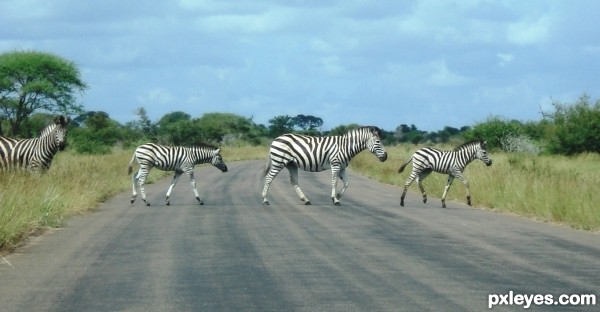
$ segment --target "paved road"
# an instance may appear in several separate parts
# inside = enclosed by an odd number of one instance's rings
[[[328,197],[329,173],[300,173],[300,182],[313,204],[306,207],[298,200],[288,181],[288,172],[282,172],[272,185],[270,206],[261,206],[262,161],[230,163],[228,174],[211,167],[197,168],[198,185],[206,206],[198,206],[186,181],[182,179],[172,194],[172,206],[164,206],[163,201],[169,178],[147,187],[153,206],[147,207],[140,202],[129,205],[129,192],[114,197],[94,213],[68,220],[66,227],[49,233],[18,252],[0,260],[0,311],[429,311],[487,311],[488,294],[558,294],[600,293],[600,235],[467,207],[458,203],[449,203],[449,209],[442,209],[437,199],[424,206],[416,193],[410,194],[403,209],[399,205],[400,190],[350,173],[351,185],[339,208],[332,206]],[[594,307],[532,306],[532,311],[553,310],[598,311],[598,304]],[[495,311],[523,310],[522,306],[500,306]]]

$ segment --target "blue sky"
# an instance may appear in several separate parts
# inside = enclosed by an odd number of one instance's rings
[[[37,50],[57,54],[76,63],[90,88],[79,98],[86,110],[101,110],[122,123],[136,119],[135,108],[144,107],[153,121],[172,111],[184,111],[196,118],[207,112],[228,112],[251,118],[257,123],[268,124],[269,119],[278,115],[313,115],[324,119],[323,131],[342,124],[376,125],[390,132],[401,124],[414,124],[421,130],[434,131],[447,126],[459,127],[480,122],[493,115],[525,121],[541,119],[540,110],[551,110],[552,100],[570,104],[585,92],[595,99],[600,98],[600,1],[521,1],[498,1],[476,0],[452,1],[293,0],[289,1],[262,0],[96,1],[64,0],[0,0],[0,52],[19,50]]]

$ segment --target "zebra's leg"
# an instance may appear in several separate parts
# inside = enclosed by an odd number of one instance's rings
[[[426,203],[427,201],[427,195],[422,182],[432,171],[430,170],[424,170],[418,175],[417,179],[417,183],[422,194],[423,203]]]
[[[400,205],[403,206],[404,206],[404,201],[407,191],[409,187],[417,176],[417,172],[413,167],[413,171],[412,171],[410,176],[406,180],[403,192],[401,196]]]
[[[343,170],[340,170],[339,177],[344,183],[344,185],[341,191],[336,195],[337,199],[340,199],[343,195],[347,189],[349,185],[349,181],[348,181],[345,169],[341,169]]]
[[[454,176],[450,174],[448,177],[447,183],[445,187],[444,192],[442,196],[442,208],[446,208],[446,204],[445,202],[447,193],[454,179]]]
[[[138,181],[139,170],[132,175],[132,187],[133,191],[132,193],[132,197],[130,201],[133,204],[135,201],[137,197],[136,183],[137,185]]]
[[[291,163],[286,166],[290,174],[290,181],[301,201],[302,200],[305,204],[306,205],[311,205],[310,201],[305,195],[300,188],[298,184],[298,168],[295,164]]]
[[[262,195],[263,199],[263,205],[269,205],[268,199],[267,198],[268,192],[270,185],[274,179],[281,170],[284,167],[278,166],[274,166],[272,162],[271,162],[269,166],[268,171],[265,176],[265,183],[263,189]]]
[[[193,191],[194,191],[195,197],[199,203],[199,205],[204,205],[203,201],[201,200],[198,192],[196,187],[196,183],[194,178],[194,174],[192,170],[191,172],[188,173],[188,174]]]
[[[176,170],[171,184],[167,191],[166,196],[166,205],[170,205],[170,195],[172,190],[178,181],[180,177],[183,172],[182,171],[178,171]]]
[[[470,206],[471,206],[471,199],[469,185],[468,181],[461,175],[460,174],[455,176],[464,184],[466,191],[467,204]]]
[[[336,190],[339,176],[340,176],[341,169],[339,165],[334,165],[333,163],[331,168],[332,176],[332,188],[331,197],[334,205],[339,206],[341,205],[337,196],[336,195]]]
[[[138,171],[137,180],[138,178],[138,183],[142,197],[143,201],[145,202],[146,206],[150,206],[150,204],[147,200],[145,190],[145,186],[144,188],[146,177],[147,179],[148,171],[144,170],[140,167],[140,169]]]

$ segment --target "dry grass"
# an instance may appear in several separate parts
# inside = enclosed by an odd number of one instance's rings
[[[560,156],[538,156],[514,153],[490,153],[494,163],[490,168],[477,160],[470,164],[465,171],[465,176],[469,182],[474,205],[499,211],[514,213],[544,221],[564,223],[574,228],[596,231],[600,229],[600,207],[596,203],[600,202],[600,193],[597,188],[600,183],[600,154],[584,154],[572,157]],[[368,152],[361,153],[352,163],[353,169],[367,176],[385,183],[398,186],[398,202],[404,183],[411,170],[410,163],[403,173],[398,175],[397,171],[403,161],[409,158],[420,146],[399,145],[387,149],[390,156],[387,162],[382,164]],[[433,173],[423,182],[429,198],[428,204],[441,206],[440,199],[447,179],[446,175]],[[449,192],[447,200],[467,201],[464,187],[460,181],[455,180]],[[414,192],[420,192],[414,182],[409,189]],[[447,146],[440,148],[451,149]]]
[[[596,205],[600,200],[598,189],[600,182],[600,154],[585,154],[574,157],[554,156],[533,156],[521,154],[492,153],[493,166],[487,167],[477,160],[468,166],[465,174],[471,185],[471,193],[474,205],[522,215],[546,221],[565,223],[577,229],[600,230],[600,206]],[[9,251],[19,245],[31,234],[48,227],[60,227],[66,217],[92,210],[112,195],[130,189],[131,181],[127,173],[127,166],[133,150],[115,150],[111,155],[84,156],[66,152],[59,153],[47,175],[36,176],[22,173],[0,173],[0,252]],[[382,182],[398,186],[398,202],[404,182],[410,172],[410,165],[401,175],[396,172],[404,160],[409,158],[418,147],[411,145],[388,146],[389,160],[381,164],[374,156],[367,152],[360,153],[352,162],[351,169]],[[268,146],[254,147],[226,147],[221,151],[226,162],[253,159],[267,159]],[[439,201],[447,176],[433,173],[424,182],[430,200],[429,205],[442,205]],[[456,180],[448,195],[448,200],[465,201],[464,186]],[[170,174],[157,170],[151,170],[149,182]],[[417,186],[413,184],[410,191],[418,192]]]

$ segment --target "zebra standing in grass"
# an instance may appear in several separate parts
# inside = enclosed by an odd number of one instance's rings
[[[423,202],[427,203],[427,196],[422,184],[422,181],[433,171],[444,174],[448,174],[448,178],[441,201],[442,201],[442,207],[446,209],[445,198],[454,178],[458,178],[465,185],[468,205],[471,205],[471,199],[469,189],[469,184],[462,174],[466,166],[475,159],[480,159],[488,166],[492,165],[492,160],[488,158],[486,148],[486,141],[477,140],[468,142],[456,148],[452,151],[442,151],[434,148],[426,147],[418,150],[399,168],[398,172],[401,173],[412,159],[412,172],[406,181],[404,189],[401,198],[400,205],[404,207],[404,199],[408,188],[416,177],[417,182],[423,197]]]
[[[170,205],[170,193],[180,177],[184,172],[188,175],[194,194],[200,205],[204,205],[197,191],[194,176],[194,165],[204,163],[210,163],[219,169],[223,172],[227,172],[227,167],[220,154],[220,148],[205,144],[198,146],[191,147],[169,146],[148,143],[140,146],[136,149],[129,163],[128,170],[130,175],[132,172],[132,164],[135,159],[139,165],[139,169],[136,173],[132,175],[133,189],[133,194],[130,202],[133,203],[137,197],[136,186],[139,182],[140,191],[143,199],[147,206],[151,205],[146,198],[144,184],[149,172],[153,167],[165,171],[176,171],[171,184],[166,194],[166,205]]]
[[[269,160],[265,172],[265,182],[262,194],[264,205],[269,205],[267,196],[270,184],[279,172],[285,167],[289,170],[291,183],[299,197],[306,205],[310,205],[310,201],[304,194],[298,185],[298,167],[304,171],[317,172],[331,168],[332,176],[332,184],[331,199],[335,205],[340,205],[339,200],[347,189],[348,185],[345,169],[353,157],[367,148],[383,162],[387,159],[387,153],[380,140],[382,131],[376,127],[368,126],[351,130],[341,136],[318,137],[295,134],[285,134],[275,139],[270,146]],[[340,193],[336,195],[336,189],[338,177],[344,181],[344,186]]]
[[[5,170],[10,170],[21,169],[33,173],[43,173],[48,170],[55,155],[58,151],[63,151],[66,145],[67,133],[67,128],[70,118],[61,115],[54,118],[52,123],[41,131],[41,135],[37,138],[25,139],[19,139],[4,137],[0,137],[0,169]]]

